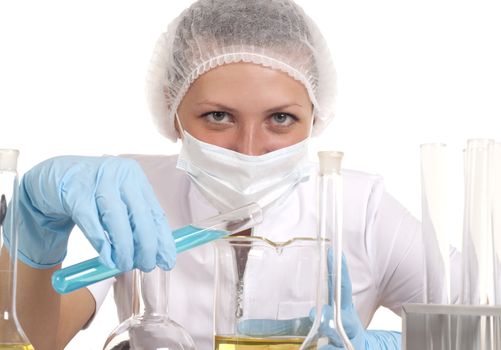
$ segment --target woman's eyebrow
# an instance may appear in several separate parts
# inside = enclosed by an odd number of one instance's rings
[[[196,105],[199,105],[208,106],[217,110],[226,111],[230,112],[231,113],[235,113],[237,110],[224,104],[218,102],[206,100],[202,100],[204,101],[197,102]],[[291,107],[297,107],[304,108],[304,106],[300,104],[293,102],[289,103],[287,103],[276,106],[265,110],[265,113],[270,113],[275,112]]]
[[[196,105],[200,105],[209,106],[217,110],[227,111],[232,113],[236,112],[236,109],[230,107],[220,103],[211,101],[204,100],[204,101],[197,102]]]
[[[264,112],[269,113],[270,113],[279,111],[290,107],[297,107],[304,108],[304,106],[300,104],[296,103],[288,103],[286,104],[280,105],[269,109]]]

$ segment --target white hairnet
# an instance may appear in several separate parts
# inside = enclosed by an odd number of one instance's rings
[[[335,91],[335,72],[330,53],[324,39],[315,24],[293,0],[199,0],[181,13],[168,27],[166,32],[160,36],[153,54],[147,81],[147,97],[154,120],[161,133],[173,141],[178,138],[174,126],[174,115],[181,101],[192,83],[200,76],[211,69],[225,64],[239,62],[251,62],[282,71],[299,81],[304,85],[314,106],[315,118],[312,135],[318,135],[333,117],[333,106]]]

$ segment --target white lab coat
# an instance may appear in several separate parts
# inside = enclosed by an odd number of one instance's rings
[[[367,326],[377,308],[382,305],[399,314],[402,304],[422,301],[423,267],[422,248],[419,222],[393,198],[384,191],[382,179],[378,176],[352,171],[344,171],[343,246],[353,286],[353,300],[363,324]],[[185,327],[193,337],[199,350],[209,350],[213,347],[214,245],[209,244],[178,254],[175,268],[171,271],[169,297],[169,316]],[[191,182],[184,172],[176,169],[177,156],[138,156],[131,156],[141,164],[166,214],[171,228],[177,228],[218,214]],[[293,236],[315,235],[317,231],[317,179],[313,176],[306,182],[302,183],[282,202],[266,213],[264,221],[253,230],[253,235],[264,236],[272,240],[280,241]],[[115,297],[120,321],[131,315],[130,274],[124,274],[116,279],[114,286]],[[104,289],[90,288],[97,300],[103,300]]]

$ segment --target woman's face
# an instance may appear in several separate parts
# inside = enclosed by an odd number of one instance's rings
[[[313,108],[305,88],[301,83],[282,72],[251,63],[234,63],[220,66],[200,76],[191,86],[178,108],[178,113],[183,129],[199,140],[249,155],[261,155],[300,142],[309,136],[312,122]]]

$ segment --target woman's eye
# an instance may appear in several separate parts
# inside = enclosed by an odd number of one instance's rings
[[[286,113],[276,113],[272,115],[272,122],[277,125],[282,126],[289,126],[298,120],[296,117],[290,114]]]
[[[222,122],[229,122],[229,117],[227,113],[225,112],[209,112],[204,115],[208,122],[215,122],[217,123]]]

